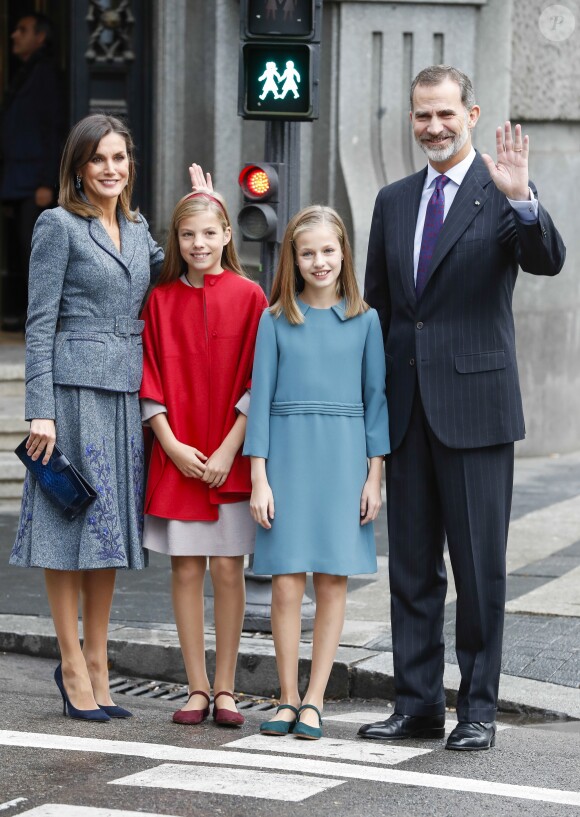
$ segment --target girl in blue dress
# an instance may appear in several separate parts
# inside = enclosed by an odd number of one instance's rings
[[[357,286],[350,246],[342,219],[329,207],[311,206],[294,215],[285,233],[269,309],[262,315],[257,339],[248,422],[244,452],[251,457],[252,477],[251,513],[258,525],[253,571],[273,575],[272,626],[281,690],[281,704],[274,719],[261,725],[261,733],[271,735],[293,734],[298,737],[314,739],[321,737],[323,698],[343,627],[348,575],[375,573],[377,568],[373,524],[381,505],[381,480],[383,457],[390,451],[385,385],[385,360],[378,314],[364,303]],[[301,605],[307,574],[312,571],[316,598],[311,677],[303,700],[298,691],[298,657],[301,628]]]

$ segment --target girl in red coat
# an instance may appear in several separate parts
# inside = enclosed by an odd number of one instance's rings
[[[214,681],[214,719],[221,725],[240,725],[244,719],[237,711],[233,695],[236,664],[245,606],[244,555],[254,552],[255,527],[248,508],[251,486],[249,461],[241,456],[256,333],[259,319],[267,304],[263,290],[244,275],[233,243],[230,221],[222,196],[207,188],[183,198],[174,209],[162,274],[144,310],[144,372],[141,392],[143,420],[148,421],[155,435],[145,500],[144,547],[171,556],[173,608],[190,690],[188,702],[172,718],[178,724],[198,724],[209,715],[210,687],[205,664],[203,588],[207,557],[213,586],[216,640],[216,669]]]

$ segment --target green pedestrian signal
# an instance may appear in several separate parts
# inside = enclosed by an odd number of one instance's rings
[[[308,119],[314,118],[314,106],[315,102],[312,91],[314,64],[316,57],[310,45],[286,43],[275,44],[257,43],[247,43],[242,48],[244,86],[241,100],[242,106],[241,115],[245,115],[249,118],[269,118]]]
[[[308,121],[318,118],[319,46],[322,0],[241,0],[241,37],[238,109],[239,115],[247,119],[278,119]]]

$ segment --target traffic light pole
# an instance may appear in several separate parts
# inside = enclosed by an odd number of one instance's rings
[[[286,168],[285,205],[282,209],[289,219],[300,209],[300,123],[280,120],[266,122],[265,147],[265,161],[284,164]],[[243,627],[244,631],[260,631],[271,632],[272,577],[268,575],[256,575],[253,571],[253,556],[249,567],[245,570],[246,586],[246,607]],[[280,244],[276,242],[262,242],[261,253],[262,284],[269,297],[279,257]],[[301,606],[302,631],[312,631],[314,624],[315,605],[309,597],[305,595]]]
[[[286,180],[285,191],[286,199],[285,206],[280,209],[287,214],[289,220],[300,208],[300,123],[286,120],[276,120],[265,122],[265,161],[285,164],[286,170]],[[261,257],[262,283],[266,293],[269,297],[278,261],[280,246],[278,242],[262,242]]]

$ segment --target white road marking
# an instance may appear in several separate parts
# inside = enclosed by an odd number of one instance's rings
[[[171,764],[166,764],[109,782],[114,785],[123,785],[215,793],[279,801],[298,802],[346,782],[342,780],[268,772],[254,771],[249,775],[246,769],[217,768]]]
[[[381,711],[363,711],[345,712],[344,714],[332,715],[324,715],[324,721],[351,723],[370,723],[388,718],[392,713],[392,707],[385,707],[385,709]]]
[[[404,762],[417,756],[431,753],[431,749],[416,748],[374,741],[352,740],[343,740],[328,738],[322,738],[316,741],[299,740],[290,736],[283,738],[256,734],[225,744],[223,748],[236,748],[257,751],[277,752],[312,756],[327,759],[344,760],[385,765],[393,765]]]
[[[391,708],[386,708],[384,712],[356,711],[338,715],[324,716],[324,721],[329,721],[351,723],[371,723],[388,718],[392,712]],[[446,718],[445,727],[445,733],[449,734],[457,724],[457,719]],[[497,723],[497,732],[512,728],[509,724]]]
[[[34,808],[25,812],[21,812],[17,817],[171,817],[171,815],[162,815],[158,813],[150,813],[121,810],[109,808],[102,808],[82,806],[75,806],[60,804],[45,804]]]
[[[385,768],[285,756],[281,757],[227,750],[207,750],[160,744],[73,737],[73,736],[0,730],[0,745],[16,746],[29,748],[80,751],[190,763],[200,763],[302,773],[330,777],[423,787],[443,790],[485,794],[487,796],[500,796],[535,801],[580,806],[580,792],[500,783],[495,781],[446,776]]]
[[[7,801],[1,804],[0,805],[0,811],[4,811],[14,807],[15,806],[27,801],[27,798],[22,797],[18,797],[10,801]]]
[[[507,550],[507,569],[508,573],[546,558],[552,554],[573,544],[578,540],[578,521],[580,513],[580,495],[531,512],[510,523]]]
[[[545,583],[526,594],[506,603],[506,611],[514,613],[526,613],[561,616],[576,617],[580,616],[580,602],[578,589],[580,581],[580,567],[576,567],[559,577]]]

